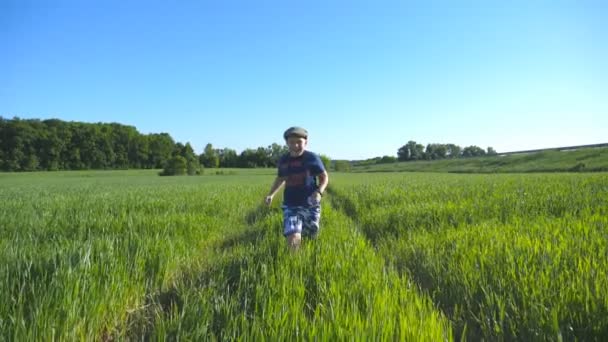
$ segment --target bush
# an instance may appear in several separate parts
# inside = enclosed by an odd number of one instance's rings
[[[337,162],[336,160],[334,165],[335,171],[347,172],[351,170],[351,165],[349,161],[345,160],[338,160]]]
[[[185,158],[181,156],[174,156],[166,162],[164,169],[160,174],[162,176],[185,175],[187,170],[187,162]]]
[[[585,163],[581,162],[579,162],[574,166],[569,169],[569,171],[574,172],[580,172],[584,171],[586,166]]]
[[[322,154],[319,156],[326,170],[330,170],[329,169],[331,165],[331,159],[327,156]]]
[[[187,163],[187,171],[188,175],[199,175],[203,173],[204,171],[202,164],[199,163],[198,160],[194,159],[196,160],[192,160]]]

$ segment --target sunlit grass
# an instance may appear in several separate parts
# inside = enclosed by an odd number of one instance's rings
[[[273,173],[211,174],[195,177],[159,177],[152,171],[3,174],[0,178],[0,260],[0,288],[4,300],[0,301],[0,340],[212,339],[287,340],[452,340],[461,338],[495,340],[604,340],[608,335],[608,178],[607,174],[464,175],[434,174],[333,174],[330,192],[324,199],[321,238],[306,242],[298,252],[289,251],[282,236],[280,198],[269,209],[260,204],[273,178]]]
[[[359,224],[360,228],[375,245],[386,261],[414,279],[420,288],[428,292],[436,304],[452,319],[457,335],[464,334],[474,339],[570,339],[601,340],[608,336],[608,218],[608,178],[605,174],[589,175],[436,175],[411,174],[407,175],[388,175],[365,179],[347,175],[334,181],[334,200]]]
[[[335,339],[452,340],[450,324],[427,296],[421,295],[413,282],[385,264],[348,217],[326,205],[323,218],[323,233],[318,241],[307,241],[296,254],[289,251],[281,234],[281,213],[277,202],[273,208],[260,207],[260,203],[273,177],[254,175],[183,177],[159,177],[154,174],[115,172],[103,174],[80,172],[18,175],[2,178],[0,218],[2,223],[0,289],[7,299],[0,303],[0,330],[3,338],[11,340],[85,340],[163,338],[209,339],[256,338],[279,339],[304,338]]]

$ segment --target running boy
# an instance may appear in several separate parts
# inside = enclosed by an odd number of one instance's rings
[[[329,177],[319,156],[312,152],[306,150],[308,139],[308,132],[300,127],[291,127],[284,132],[284,138],[289,149],[289,153],[281,157],[278,162],[278,175],[271,187],[269,194],[265,197],[265,204],[270,205],[276,193],[283,184],[285,184],[283,206],[283,216],[284,234],[290,247],[295,249],[299,247],[302,235],[314,238],[318,235],[321,210],[320,202],[329,181]]]

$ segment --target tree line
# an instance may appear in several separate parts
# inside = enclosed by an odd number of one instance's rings
[[[427,144],[425,149],[423,145],[411,140],[408,143],[399,148],[397,155],[399,161],[432,160],[468,157],[476,157],[488,155],[497,155],[496,151],[491,147],[489,147],[485,150],[477,146],[473,145],[462,148],[460,146],[453,144],[443,144],[435,143]]]
[[[176,141],[167,133],[140,134],[135,127],[114,123],[96,123],[68,122],[57,119],[40,120],[36,119],[6,119],[0,116],[0,171],[75,170],[98,169],[127,169],[132,168],[155,169],[164,168],[172,157],[180,156],[186,161],[189,173],[201,167],[268,167],[275,166],[280,156],[287,152],[287,147],[275,143],[266,147],[259,147],[255,149],[247,149],[239,153],[232,149],[216,149],[208,143],[203,153],[197,156],[189,142],[185,144]]]
[[[185,144],[176,141],[167,133],[140,134],[135,127],[116,123],[96,123],[68,122],[57,119],[40,120],[36,119],[6,119],[0,116],[0,171],[82,170],[91,169],[125,169],[134,168],[170,170],[175,169],[186,170],[190,174],[199,173],[201,168],[235,167],[240,168],[275,167],[280,157],[289,151],[287,146],[274,143],[266,147],[248,148],[239,153],[235,149],[225,148],[215,149],[211,143],[207,144],[200,155],[196,154],[189,142]],[[400,161],[432,160],[490,155],[495,155],[496,151],[490,146],[485,150],[477,146],[470,146],[463,148],[454,144],[429,144],[425,146],[414,141],[410,141],[397,150],[397,156],[383,156],[356,162],[355,165],[383,164]],[[349,169],[351,163],[336,161],[332,164],[335,169]],[[321,155],[325,164],[330,165],[329,157]]]
[[[373,158],[357,162],[356,165],[385,164],[400,161],[409,161],[432,160],[448,159],[486,156],[496,155],[497,153],[491,146],[485,150],[475,145],[468,146],[463,148],[455,144],[450,144],[430,143],[425,146],[410,139],[408,143],[400,147],[397,152],[397,157],[391,156],[386,156]]]

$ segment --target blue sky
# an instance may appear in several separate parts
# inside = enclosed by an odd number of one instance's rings
[[[207,143],[240,150],[282,142],[282,132],[291,125],[303,126],[310,131],[309,149],[336,159],[359,159],[395,154],[409,139],[422,143],[454,143],[463,146],[474,145],[505,151],[608,142],[608,2],[574,1],[236,1],[48,1],[0,0],[0,117],[57,118],[68,121],[115,122],[136,126],[141,133],[168,132],[176,141],[190,142],[199,154]]]

